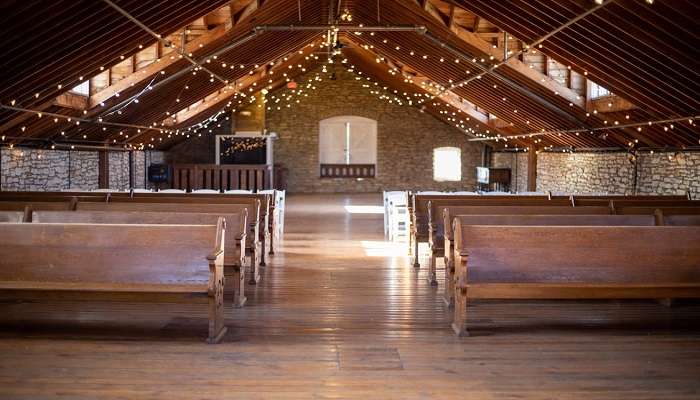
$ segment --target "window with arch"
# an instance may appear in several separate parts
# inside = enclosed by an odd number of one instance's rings
[[[337,116],[320,121],[319,134],[319,156],[320,164],[342,164],[347,165],[367,164],[376,165],[377,153],[377,122],[371,119],[355,116]]]
[[[456,147],[440,147],[433,150],[433,176],[434,180],[439,182],[456,181],[461,181],[461,149]]]

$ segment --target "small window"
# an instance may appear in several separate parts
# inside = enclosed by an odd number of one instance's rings
[[[89,96],[90,82],[89,80],[85,80],[85,81],[76,86],[73,89],[69,90],[73,93],[85,96]]]
[[[611,95],[611,93],[608,89],[593,82],[590,82],[590,99],[595,99]]]
[[[442,147],[440,148],[435,148],[433,156],[433,172],[434,180],[439,182],[452,181],[461,181],[461,152],[460,148],[452,147]]]

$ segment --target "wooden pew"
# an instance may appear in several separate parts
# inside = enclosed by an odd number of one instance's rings
[[[610,214],[609,207],[597,206],[575,207],[562,205],[528,206],[459,206],[442,206],[438,208],[430,206],[428,210],[429,214],[429,271],[428,278],[431,284],[437,284],[435,277],[435,266],[437,257],[444,257],[446,266],[451,264],[453,249],[452,244],[452,218],[456,215],[476,215],[480,214],[487,215],[603,215]]]
[[[23,222],[24,218],[24,212],[14,211],[0,211],[0,223],[18,223]]]
[[[700,200],[682,200],[660,199],[651,199],[647,200],[641,199],[613,199],[609,200],[601,199],[579,199],[574,202],[575,206],[596,206],[601,205],[601,202],[606,202],[614,211],[612,212],[616,214],[616,210],[632,207],[696,207],[700,206]]]
[[[109,197],[109,202],[170,203],[217,204],[253,204],[258,200],[260,204],[258,239],[263,249],[260,255],[259,261],[261,266],[266,266],[266,255],[270,249],[270,233],[269,229],[271,216],[270,211],[271,196],[267,194],[185,194],[163,193],[116,193]],[[273,218],[272,226],[276,226],[276,222]],[[253,214],[248,214],[251,219]]]
[[[460,215],[448,217],[452,228],[448,230],[451,239],[445,239],[445,246],[451,250],[444,253],[450,258],[445,262],[445,283],[443,299],[449,308],[454,305],[454,295],[455,261],[457,254],[455,250],[454,229],[459,226],[464,225],[505,226],[634,226],[654,226],[658,224],[656,217],[652,215],[638,215],[628,216],[597,214],[542,214],[516,215],[503,212],[499,215]],[[588,207],[579,207],[583,209]]]
[[[521,205],[540,206],[549,205],[554,206],[558,205],[571,206],[570,199],[562,199],[550,200],[545,196],[515,196],[511,197],[489,196],[476,196],[468,195],[464,196],[454,195],[424,195],[416,194],[411,196],[409,205],[410,221],[411,222],[409,244],[414,260],[413,267],[420,268],[418,250],[420,242],[428,242],[429,238],[428,213],[429,204],[434,210],[437,207],[462,205],[483,206],[504,206]]]
[[[225,334],[223,301],[224,295],[224,221],[222,217],[215,225],[118,225],[96,224],[42,224],[36,223],[4,224],[0,232],[0,296],[13,299],[61,299],[96,298],[121,301],[173,301],[202,302],[208,305],[209,322],[207,342],[218,343]]]
[[[665,215],[662,220],[664,226],[700,226],[700,215]]]
[[[262,255],[262,246],[258,239],[260,226],[259,222],[260,204],[256,200],[250,203],[242,204],[178,203],[169,202],[165,203],[120,201],[107,203],[95,202],[81,202],[77,204],[77,211],[143,212],[166,213],[199,213],[224,215],[241,213],[245,211],[247,215],[248,228],[246,238],[246,253],[250,258],[249,266],[251,277],[249,283],[256,284],[261,278],[260,262]]]
[[[467,308],[469,299],[647,299],[700,298],[700,227],[586,226],[489,226],[464,224],[455,218],[456,271],[455,286],[455,315],[452,327],[458,335],[467,335]]]
[[[216,225],[218,218],[223,217],[226,224],[224,268],[225,284],[225,297],[232,300],[235,307],[241,307],[246,303],[245,290],[245,259],[247,224],[247,209],[243,208],[237,213],[203,213],[116,211],[33,211],[32,218],[32,223],[73,223],[96,224],[130,224],[167,225]]]
[[[265,228],[259,230],[261,244],[265,250],[261,255],[260,262],[263,267],[267,264],[265,254],[274,254],[274,238],[270,235],[277,230],[279,222],[276,217],[280,214],[275,210],[275,193],[241,194],[223,194],[219,193],[207,194],[195,193],[129,192],[28,192],[18,192],[0,192],[0,201],[23,201],[27,202],[40,201],[67,201],[67,199],[76,199],[73,201],[88,202],[132,201],[145,202],[157,202],[161,203],[170,202],[215,203],[239,203],[259,199],[261,204],[260,223]]]
[[[263,248],[256,253],[254,275],[256,283],[261,277],[258,266],[266,266],[266,253],[274,251],[271,244],[270,228],[277,229],[277,223],[274,216],[270,214],[270,194],[186,194],[132,193],[126,192],[114,193],[92,192],[0,192],[0,210],[3,209],[1,203],[6,202],[12,199],[17,199],[16,209],[21,209],[20,204],[32,199],[42,203],[51,204],[51,202],[70,200],[71,202],[92,203],[106,202],[111,203],[125,202],[148,203],[234,204],[255,204],[256,200],[260,202],[260,211],[256,214],[249,213],[249,219],[258,214],[259,222],[256,232],[257,242]],[[40,209],[59,210],[64,208],[55,208],[51,206],[41,206],[33,209]],[[252,236],[248,235],[248,243],[252,243]]]
[[[624,215],[647,214],[652,214],[660,210],[665,215],[696,215],[700,214],[700,206],[680,206],[682,207],[666,206],[661,207],[655,206],[631,206],[629,207],[622,207],[615,209],[616,214]]]
[[[74,210],[76,206],[76,201],[52,202],[36,202],[14,201],[0,201],[0,211],[7,211],[22,212],[24,216],[23,219],[24,222],[31,222],[32,210],[44,210],[67,211]]]

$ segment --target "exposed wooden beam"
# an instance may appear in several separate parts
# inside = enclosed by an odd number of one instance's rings
[[[262,0],[253,0],[239,12],[232,21],[233,25],[237,24],[241,21],[245,19],[262,6]]]
[[[234,83],[238,89],[224,92],[225,88],[206,96],[217,95],[214,97],[206,100],[194,107],[189,107],[174,114],[173,116],[162,121],[165,126],[171,127],[187,125],[189,121],[195,119],[202,114],[207,112],[219,105],[235,96],[235,94],[250,87],[252,84],[261,80],[266,76],[264,68],[260,68],[257,72],[252,75],[247,75]]]
[[[245,76],[232,83],[237,88],[223,93],[223,89],[219,91],[219,95],[203,103],[198,107],[194,107],[185,109],[173,114],[178,119],[168,118],[162,121],[165,126],[177,128],[190,125],[199,119],[205,114],[213,109],[222,108],[225,103],[236,96],[236,94],[244,91],[257,84],[269,76],[269,70],[280,70],[281,73],[290,65],[295,65],[301,63],[308,54],[306,51],[301,54],[297,50],[281,57],[271,67],[268,62],[264,64],[253,73]],[[256,87],[261,90],[269,85],[264,84]],[[279,79],[284,79],[283,75],[279,74]],[[288,60],[284,61],[285,57]]]
[[[142,69],[135,72],[127,77],[112,85],[110,76],[107,80],[111,85],[90,97],[90,108],[93,108],[113,97],[116,93],[120,93],[134,86],[139,86],[146,83],[162,71],[183,59],[173,52],[165,56],[162,53],[161,42],[156,43],[157,55],[157,60],[153,63]],[[239,15],[234,23],[232,19],[227,19],[225,23],[194,39],[184,46],[183,51],[186,54],[192,53],[195,54],[203,48],[226,36],[232,27],[240,21],[244,19],[257,9],[260,0],[244,0],[232,2],[232,6],[238,11]]]
[[[149,82],[155,76],[174,64],[183,61],[175,54],[171,54],[170,56],[160,57],[157,61],[104,89],[90,97],[90,108],[96,107],[119,93],[123,92],[134,86],[140,86]],[[209,34],[201,36],[188,43],[184,51],[190,53],[194,53],[226,35],[228,31],[227,26],[223,25],[212,30]]]
[[[493,134],[499,134],[502,136],[509,136],[511,135],[490,123],[488,114],[479,110],[472,104],[466,101],[454,92],[447,90],[437,97],[439,101],[452,107],[468,121],[480,123]],[[432,81],[428,78],[414,71],[407,71],[403,69],[404,73],[410,76],[410,79],[406,79],[405,82],[414,86],[420,92],[432,94],[429,88]],[[352,36],[348,34],[347,38],[352,44],[353,51],[366,60],[376,60],[379,56],[372,51],[362,46],[354,40]],[[386,57],[382,57],[389,68],[401,69],[396,63]],[[442,119],[440,115],[435,115],[438,119]],[[377,62],[367,62],[373,65]]]
[[[543,74],[530,67],[515,57],[508,58],[507,65],[520,74],[528,78],[539,85],[543,86],[548,90],[561,96],[571,103],[581,108],[585,108],[585,99],[574,91],[556,81],[550,77]],[[481,52],[493,57],[496,62],[500,62],[504,60],[503,53],[497,49],[495,49],[487,42],[477,34],[469,31],[457,25],[450,27],[450,29],[460,40]]]
[[[78,94],[70,92],[65,92],[57,97],[53,100],[52,105],[68,108],[80,111],[86,110],[88,106],[88,97]]]

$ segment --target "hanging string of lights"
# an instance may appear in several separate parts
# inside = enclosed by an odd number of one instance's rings
[[[577,134],[588,132],[592,133],[601,130],[628,128],[642,126],[646,124],[650,125],[667,124],[670,122],[677,122],[688,119],[691,126],[695,126],[694,121],[698,116],[687,117],[670,120],[666,120],[650,121],[645,123],[625,124],[620,124],[616,120],[614,126],[601,127],[581,129],[554,129],[546,130],[543,128],[541,132],[534,132],[525,134],[509,136],[493,135],[487,130],[485,134],[476,132],[477,124],[472,128],[468,126],[466,121],[470,121],[469,117],[462,119],[458,118],[458,114],[462,112],[459,108],[452,105],[448,102],[439,98],[445,93],[450,90],[467,83],[474,79],[479,79],[507,62],[510,58],[515,57],[527,51],[531,51],[537,46],[542,47],[542,43],[559,30],[555,30],[526,46],[518,52],[508,52],[508,56],[501,61],[491,65],[484,59],[471,59],[470,61],[478,65],[478,62],[485,64],[479,67],[486,70],[477,76],[472,76],[467,79],[454,82],[451,80],[445,84],[440,84],[429,81],[428,83],[420,82],[420,86],[431,94],[426,93],[422,94],[414,93],[412,97],[405,92],[402,99],[395,89],[393,95],[387,94],[388,90],[388,86],[383,86],[381,91],[378,82],[373,82],[366,76],[355,78],[359,80],[364,79],[369,82],[363,82],[363,87],[368,88],[371,94],[376,95],[382,100],[401,105],[405,105],[424,104],[428,101],[438,99],[446,104],[432,102],[433,107],[445,106],[445,110],[438,111],[445,116],[447,120],[453,123],[457,128],[474,135],[478,136],[475,140],[494,140],[496,141],[512,139],[522,139],[531,138],[536,136],[555,135],[559,135],[571,133]],[[144,131],[158,131],[159,133],[166,134],[168,138],[175,136],[185,135],[189,137],[193,134],[197,134],[201,136],[201,132],[207,129],[211,132],[211,124],[217,123],[220,117],[232,109],[233,103],[229,102],[219,111],[203,121],[189,126],[185,128],[175,129],[171,129],[165,128],[165,121],[159,123],[155,122],[150,126],[146,126],[133,124],[126,124],[104,121],[102,117],[96,118],[83,118],[71,117],[59,114],[44,113],[34,110],[16,107],[14,111],[19,111],[35,113],[41,118],[43,114],[57,118],[61,118],[70,122],[75,122],[77,127],[81,123],[92,123],[104,125],[103,132],[107,126],[126,128],[137,129],[137,136]],[[236,90],[236,84],[231,85],[228,80],[224,79],[214,73],[201,64],[211,64],[217,59],[216,55],[212,57],[206,58],[204,62],[199,63],[183,52],[183,49],[179,49],[171,43],[136,20],[109,0],[103,0],[111,6],[146,30],[160,42],[173,48],[173,50],[179,54],[180,58],[185,58],[194,65],[193,76],[200,70],[209,73],[209,79],[212,83],[215,79],[225,83],[223,94],[228,90]],[[121,114],[121,110],[129,105],[139,103],[138,98],[148,91],[153,89],[153,84],[158,76],[157,74],[146,87],[130,99],[130,101],[119,108],[110,112],[103,116],[109,116],[115,113]],[[307,97],[310,93],[302,88],[284,98],[280,98],[270,97],[277,103],[285,101],[288,103],[283,106],[290,107],[293,98],[295,103],[299,103],[301,97]],[[257,64],[245,63],[228,64],[224,62],[219,62],[220,68],[235,69],[245,69],[246,66],[253,65],[253,67],[248,74],[251,75],[262,65],[266,63]],[[563,29],[571,23],[575,23],[577,19],[582,18],[614,0],[602,1],[596,1],[599,7],[595,7],[580,15],[558,29]],[[319,47],[337,41],[337,30],[328,32],[325,43],[319,44]],[[403,73],[397,68],[391,67],[388,72],[393,75],[403,75],[405,82],[412,78],[408,75]],[[238,105],[242,104],[242,99],[246,97],[245,93],[236,93],[233,98],[238,100]],[[333,64],[333,55],[338,55],[340,51],[329,54],[329,64]],[[460,55],[459,57],[454,59],[454,64],[459,64],[461,59],[463,61],[466,59]],[[354,34],[359,35],[367,32],[367,29],[359,29]],[[177,114],[166,111],[164,119]],[[352,17],[348,11],[345,22],[350,22]],[[261,88],[261,89],[250,87],[248,91],[252,92],[255,88],[260,91],[269,89]],[[120,135],[129,141],[129,135],[124,135],[120,130]],[[409,51],[409,55],[413,56],[417,53],[412,50],[404,50]],[[402,50],[398,44],[394,44],[396,51]],[[322,72],[327,73],[326,65],[324,63]],[[351,66],[348,70],[355,73],[355,67]],[[378,62],[384,61],[384,57],[378,56]],[[252,101],[255,100],[255,95],[247,97]],[[439,62],[445,62],[444,58],[440,57]],[[374,36],[376,32],[370,31],[369,34]],[[389,44],[389,41],[385,39],[382,43]],[[268,111],[274,106],[268,104]],[[429,55],[423,55],[423,59],[427,59]],[[356,75],[362,75],[362,71],[358,71]],[[15,102],[13,99],[11,108],[15,106]],[[367,49],[375,47],[365,45]],[[184,90],[188,89],[188,85],[184,85]],[[159,73],[164,76],[164,70]],[[504,97],[503,102],[509,100]],[[163,137],[157,139],[162,142]],[[58,85],[59,90],[63,85]],[[301,72],[307,72],[303,68]],[[469,69],[465,73],[470,74]],[[80,82],[84,78],[80,76]],[[278,110],[281,106],[275,106]],[[669,127],[673,130],[673,124]],[[152,136],[151,141],[156,140]],[[116,138],[112,140],[116,144]],[[494,60],[491,56],[489,61]],[[593,114],[598,112],[594,109]],[[266,104],[269,99],[265,99]],[[6,106],[0,105],[0,107],[8,107]],[[25,127],[21,127],[23,132]],[[87,138],[84,134],[82,138]],[[82,113],[87,114],[86,110]],[[668,130],[669,126],[664,127]],[[143,142],[139,145],[144,146]],[[518,112],[517,108],[514,113]],[[118,93],[114,94],[118,97]],[[100,105],[104,106],[104,102]],[[37,93],[36,98],[39,97]],[[130,138],[133,140],[134,136]]]

